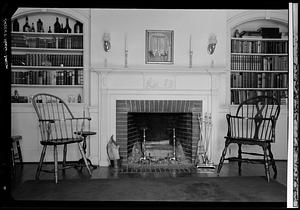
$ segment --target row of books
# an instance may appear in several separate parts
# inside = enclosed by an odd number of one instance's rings
[[[83,49],[83,37],[81,36],[59,37],[42,37],[44,38],[36,37],[27,37],[24,35],[17,34],[13,34],[12,36],[12,40],[11,41],[12,47],[19,47],[40,48],[47,48],[68,49]]]
[[[233,39],[232,41],[231,39],[231,52],[234,53],[274,53],[272,54],[278,53],[276,54],[284,53],[288,53],[288,42],[286,41],[264,41],[260,40],[256,41],[244,40],[237,40]]]
[[[246,55],[231,55],[231,69],[234,70],[265,70],[269,71],[276,70],[288,70],[288,56],[266,56]]]
[[[35,71],[12,71],[11,74],[11,83],[14,84],[19,84],[38,85],[82,85],[83,83],[83,71],[81,70],[75,70],[53,71],[48,71],[39,70]]]
[[[288,75],[284,73],[276,73],[272,74],[266,73],[255,73],[245,72],[243,73],[232,73],[231,76],[231,87],[234,88],[287,88],[288,86]]]
[[[83,66],[83,55],[73,55],[53,54],[44,54],[37,53],[33,54],[13,54],[12,57],[12,65],[23,66],[68,66],[79,67]]]
[[[255,91],[251,90],[243,91],[231,90],[231,103],[232,105],[236,105],[240,104],[244,101],[249,98],[254,97],[261,95],[264,95],[276,98],[281,105],[286,105],[287,103],[287,91]]]

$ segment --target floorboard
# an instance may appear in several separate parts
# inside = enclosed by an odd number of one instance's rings
[[[169,170],[166,168],[158,168],[155,170],[147,170],[145,167],[141,172],[137,172],[138,170],[132,170],[128,173],[121,172],[116,171],[114,168],[108,167],[97,167],[96,169],[92,169],[92,175],[90,178],[87,171],[84,167],[82,170],[71,168],[64,171],[59,169],[59,179],[104,179],[128,177],[143,177],[147,176],[154,177],[160,177],[164,176],[171,177],[178,176],[209,177],[213,177],[217,176],[216,170],[211,173],[200,173],[195,170],[188,170],[184,173],[181,171]],[[12,176],[11,183],[12,188],[17,187],[23,182],[30,180],[34,180],[37,166],[37,163],[24,163],[23,166],[17,164],[14,171],[14,176]],[[242,164],[242,176],[265,176],[264,165],[260,164],[246,164]],[[286,186],[287,184],[287,161],[276,161],[277,170],[278,172],[276,180],[280,183]],[[238,176],[238,169],[237,162],[232,162],[228,163],[224,163],[224,164],[220,173],[219,176]],[[41,172],[40,179],[54,179],[54,174],[50,173],[45,173]],[[273,172],[270,167],[271,177],[273,177]],[[51,164],[47,164],[47,168],[51,168]]]

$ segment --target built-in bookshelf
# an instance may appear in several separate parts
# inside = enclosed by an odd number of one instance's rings
[[[84,83],[84,67],[83,24],[77,20],[71,18],[65,15],[60,15],[55,13],[39,12],[16,17],[12,19],[11,48],[12,55],[11,58],[11,76],[12,98],[17,98],[26,99],[20,101],[20,103],[29,102],[31,97],[35,94],[41,91],[56,95],[68,101],[71,95],[76,98],[76,103],[82,103]],[[14,103],[19,101],[12,100]],[[28,23],[26,28],[26,22]]]
[[[288,38],[282,35],[280,31],[273,36],[268,33],[267,37],[257,33],[253,36],[249,35],[245,36],[238,35],[234,35],[231,38],[230,61],[230,81],[231,103],[233,105],[239,104],[248,98],[260,95],[274,96],[282,104],[287,104],[288,84]]]

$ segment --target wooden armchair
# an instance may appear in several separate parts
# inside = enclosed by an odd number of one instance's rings
[[[277,171],[274,158],[271,149],[271,143],[275,141],[275,130],[276,124],[280,111],[280,104],[275,98],[266,96],[259,96],[245,100],[239,106],[235,115],[226,114],[228,129],[227,136],[225,136],[225,147],[222,153],[218,167],[217,173],[220,173],[224,160],[233,160],[238,161],[239,175],[241,175],[241,162],[256,163],[260,163],[264,164],[266,177],[269,183],[270,177],[269,165],[272,165],[274,172],[274,180],[277,175]],[[238,144],[238,157],[233,157],[225,158],[226,153],[228,146],[232,143]],[[242,152],[242,145],[257,145],[263,148],[263,154],[252,152]],[[242,154],[246,154],[250,156],[262,156],[263,159],[242,158]]]
[[[43,146],[39,163],[36,173],[36,179],[39,179],[40,171],[51,172],[55,172],[55,183],[58,183],[58,161],[57,146],[62,145],[64,146],[63,150],[63,154],[62,169],[70,168],[66,164],[67,149],[67,145],[75,143],[78,144],[79,150],[84,161],[86,168],[91,176],[91,172],[86,159],[85,154],[82,147],[81,142],[83,142],[84,138],[81,134],[82,131],[86,131],[85,125],[92,119],[88,117],[74,117],[72,113],[67,105],[63,100],[56,96],[43,93],[34,95],[32,102],[37,115],[41,134],[41,140],[40,142]],[[54,171],[42,170],[42,166],[46,151],[47,146],[54,146]]]

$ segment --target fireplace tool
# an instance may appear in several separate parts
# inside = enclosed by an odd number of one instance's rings
[[[173,128],[173,157],[169,159],[171,160],[175,160],[176,162],[176,139],[175,132],[175,128]]]
[[[198,169],[207,169],[207,170],[211,169],[215,169],[215,166],[210,161],[207,154],[208,152],[209,145],[211,136],[211,131],[212,125],[211,114],[205,113],[204,120],[200,114],[199,113],[197,117],[199,122],[200,132],[198,144],[197,149],[197,161],[196,165]]]
[[[142,145],[143,157],[140,158],[140,161],[146,161],[147,157],[146,159],[146,134],[145,133],[147,129],[147,127],[143,127],[141,128],[143,131],[143,141]]]

